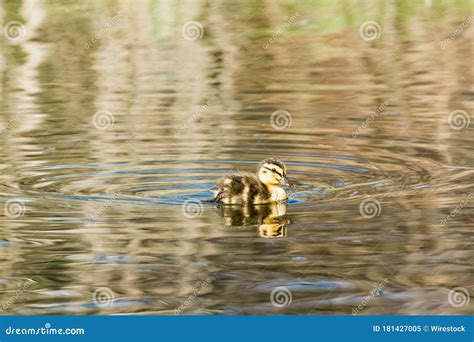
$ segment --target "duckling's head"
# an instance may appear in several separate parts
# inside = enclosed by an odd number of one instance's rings
[[[285,164],[281,161],[275,158],[269,158],[262,161],[259,166],[257,172],[258,177],[260,181],[264,184],[268,186],[281,186],[289,183],[286,178],[286,168]]]

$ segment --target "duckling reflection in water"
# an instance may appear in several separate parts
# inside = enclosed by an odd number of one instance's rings
[[[247,172],[240,172],[226,176],[220,180],[214,192],[214,201],[219,203],[230,204],[254,204],[275,203],[284,201],[288,198],[286,192],[282,186],[289,185],[286,176],[287,169],[284,163],[275,158],[269,158],[262,161],[259,165],[255,175]]]
[[[259,226],[259,235],[264,238],[279,238],[286,237],[287,235],[287,230],[285,224],[281,223],[271,223],[269,224],[263,224]]]
[[[222,205],[218,207],[220,216],[224,218],[224,224],[227,226],[236,226],[259,225],[259,236],[266,238],[279,238],[287,236],[287,232],[286,225],[290,223],[290,219],[285,216],[287,206],[285,202],[280,202],[261,205],[246,205],[240,206],[230,205]]]

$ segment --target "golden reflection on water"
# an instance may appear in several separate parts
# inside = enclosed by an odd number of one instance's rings
[[[457,306],[448,301],[450,290],[460,287],[474,294],[472,246],[473,142],[472,4],[468,1],[263,2],[201,1],[151,1],[73,2],[28,0],[4,2],[5,22],[20,21],[25,29],[21,38],[1,40],[2,105],[0,119],[0,262],[0,302],[3,314],[173,314],[182,306],[181,314],[350,314],[378,284],[384,283],[383,291],[360,314],[464,314],[472,312],[473,301]],[[224,208],[207,203],[212,186],[224,174],[235,169],[253,171],[259,160],[273,155],[288,163],[288,176],[297,184],[286,207]],[[280,285],[292,292],[292,303],[280,308],[271,304],[271,291]],[[376,38],[364,37],[359,28],[368,21],[376,21],[381,30]],[[360,205],[369,198],[376,212],[372,213]],[[183,30],[191,22],[198,22],[197,32]],[[198,288],[198,296],[187,305],[181,306]],[[96,305],[101,294],[111,300],[103,305]],[[281,121],[271,121],[272,114],[278,111]],[[182,207],[187,199],[193,207]]]
[[[254,225],[258,225],[259,235],[264,238],[280,238],[288,236],[286,227],[291,221],[290,217],[285,216],[287,209],[287,204],[283,202],[265,205],[261,205],[249,206],[245,205],[241,206],[235,205],[219,205],[219,214],[223,219],[224,225],[229,227]]]

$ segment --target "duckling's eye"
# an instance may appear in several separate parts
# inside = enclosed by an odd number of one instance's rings
[[[276,169],[274,168],[273,167],[272,172],[276,173]]]
[[[267,173],[267,171],[263,171],[263,173]]]

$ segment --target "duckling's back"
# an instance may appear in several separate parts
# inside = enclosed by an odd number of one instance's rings
[[[246,203],[259,204],[268,202],[271,196],[266,186],[256,178],[253,174],[241,172],[236,174],[229,175],[220,180],[215,191],[215,201],[227,204],[235,204]]]

